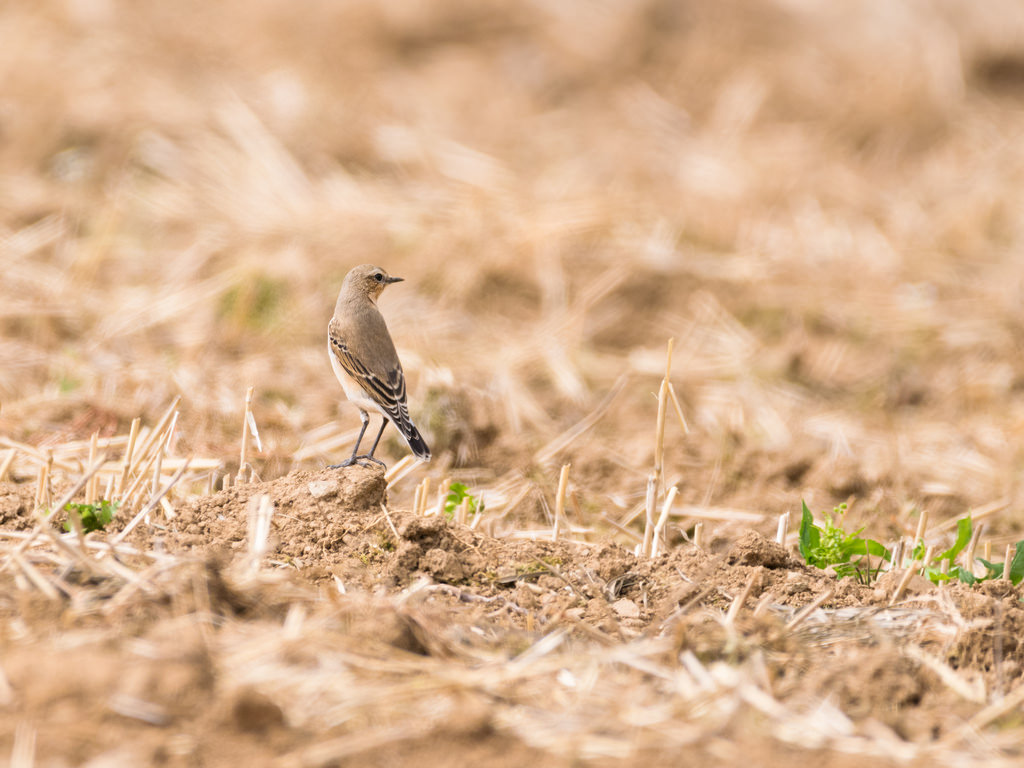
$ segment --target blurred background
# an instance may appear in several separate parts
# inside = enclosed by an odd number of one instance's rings
[[[690,430],[669,417],[665,477],[680,488],[680,503],[769,513],[854,499],[860,515],[899,529],[911,507],[954,516],[985,504],[1007,510],[996,529],[1009,542],[1020,529],[1024,370],[1021,352],[1024,286],[1024,5],[1006,0],[679,1],[508,3],[473,0],[130,2],[115,0],[33,0],[0,6],[0,434],[39,448],[125,432],[136,415],[151,423],[181,394],[177,452],[218,458],[235,470],[245,389],[252,384],[263,450],[251,457],[263,480],[347,457],[360,421],[334,379],[325,354],[325,331],[343,275],[354,265],[371,261],[406,279],[380,301],[407,372],[412,413],[433,446],[435,459],[416,476],[454,477],[484,491],[509,523],[545,522],[561,463],[571,463],[578,514],[630,523],[653,460],[656,397],[669,338],[676,340],[672,379]],[[382,454],[391,464],[408,451],[390,429]],[[391,497],[409,503],[411,480]]]

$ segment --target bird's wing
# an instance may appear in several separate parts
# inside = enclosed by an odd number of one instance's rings
[[[334,332],[329,332],[329,338],[331,351],[344,371],[358,383],[369,397],[383,410],[400,429],[410,422],[407,401],[405,377],[400,364],[397,360],[385,370],[378,372],[372,371],[352,352],[347,344]]]

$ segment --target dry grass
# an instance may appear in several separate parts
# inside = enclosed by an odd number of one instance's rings
[[[68,562],[120,584],[114,605],[175,587],[194,564],[118,542],[123,559],[84,536],[59,536],[37,517],[79,483],[84,498],[120,498],[140,523],[170,520],[185,501],[228,483],[321,467],[347,452],[357,430],[326,363],[322,333],[347,268],[370,260],[407,279],[380,300],[408,374],[410,405],[437,457],[427,467],[401,461],[406,448],[389,432],[389,508],[438,514],[451,482],[466,482],[488,510],[468,523],[497,537],[551,539],[584,549],[610,538],[645,552],[668,553],[691,539],[720,554],[748,527],[786,540],[774,521],[806,498],[815,509],[854,499],[849,522],[888,542],[908,536],[927,518],[930,543],[973,508],[998,556],[1021,536],[1024,425],[1022,315],[1024,14],[1015,2],[752,2],[517,5],[461,0],[286,4],[272,0],[163,7],[154,2],[48,1],[5,5],[0,21],[0,477],[32,491],[33,530],[6,531],[5,567],[27,590],[86,605],[89,592],[67,581]],[[324,702],[326,722],[366,707],[365,750],[389,744],[403,726],[388,708],[423,678],[451,697],[496,690],[511,703],[493,722],[541,751],[598,758],[699,741],[715,755],[750,709],[790,734],[817,733],[839,753],[904,755],[888,737],[851,736],[837,710],[815,718],[750,691],[756,666],[663,668],[663,637],[610,646],[538,647],[528,664],[424,660],[410,680],[382,661],[380,699]],[[219,663],[271,655],[298,625],[341,620],[318,604],[306,619],[252,636],[242,620],[217,635]],[[42,746],[31,723],[8,733],[13,765],[32,765]],[[331,764],[357,748],[342,740],[284,762]],[[297,689],[318,703],[327,692],[296,678]],[[406,598],[361,596],[377,611]],[[272,508],[255,506],[251,515],[268,526]],[[553,726],[569,699],[579,711]]]

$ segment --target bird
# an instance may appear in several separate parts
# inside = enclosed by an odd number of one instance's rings
[[[386,286],[403,280],[374,265],[364,264],[352,268],[346,276],[339,293],[333,316],[328,324],[328,354],[332,368],[347,397],[359,410],[362,423],[352,454],[347,460],[330,468],[347,467],[365,460],[385,466],[374,454],[385,428],[389,422],[395,425],[415,455],[424,462],[431,459],[430,449],[411,419],[408,411],[405,376],[386,324],[377,306],[377,300]],[[380,429],[368,454],[358,455],[359,447],[370,420],[368,414],[378,410],[383,417]]]

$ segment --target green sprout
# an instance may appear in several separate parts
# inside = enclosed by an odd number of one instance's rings
[[[831,566],[838,576],[852,576],[867,584],[882,568],[871,568],[870,555],[891,561],[891,552],[877,541],[859,537],[863,528],[848,534],[840,525],[848,505],[841,504],[833,509],[832,515],[824,511],[824,527],[814,524],[812,514],[806,504],[802,501],[802,516],[799,534],[799,550],[807,564],[823,569]],[[1002,578],[1007,564],[993,563],[981,558],[974,558],[987,569],[984,575],[976,577],[971,566],[961,566],[954,562],[970,543],[974,531],[971,516],[957,520],[957,536],[951,547],[933,558],[921,573],[936,584],[955,579],[967,584],[972,584]],[[1015,586],[1024,580],[1024,540],[1017,542],[1015,555],[1009,564],[1009,579]],[[910,560],[924,560],[926,548],[923,540],[918,540],[910,554]],[[904,567],[898,563],[893,567]]]
[[[967,584],[971,584],[1003,578],[1004,571],[1006,564],[993,563],[981,558],[974,558],[985,567],[986,573],[982,576],[976,576],[971,568],[954,564],[955,557],[970,543],[973,532],[972,519],[968,516],[957,521],[957,536],[953,545],[946,551],[936,556],[923,573],[934,583],[956,579]],[[1024,539],[1017,542],[1015,555],[1009,565],[1009,579],[1016,586],[1024,577]],[[912,559],[923,559],[926,549],[923,541],[918,541],[912,553]],[[944,573],[942,564],[945,559],[949,562]]]
[[[456,509],[461,505],[464,500],[468,499],[468,514],[472,515],[483,511],[483,506],[482,501],[468,492],[468,487],[462,483],[456,482],[451,484],[449,491],[446,498],[444,507],[445,513],[449,518],[453,517]]]
[[[841,526],[842,518],[848,508],[845,503],[834,508],[832,514],[824,512],[825,523],[824,528],[814,524],[812,514],[806,504],[802,501],[802,518],[799,533],[799,551],[808,564],[822,569],[831,566],[838,576],[852,576],[863,583],[869,583],[878,573],[881,567],[872,569],[869,555],[889,560],[892,554],[880,543],[872,539],[864,539],[859,536],[863,528],[848,534]]]
[[[81,522],[84,533],[103,530],[112,520],[120,504],[119,501],[101,500],[94,504],[76,503],[68,503],[64,509],[71,515],[77,515]],[[65,531],[73,531],[73,525],[69,518],[64,524]]]

